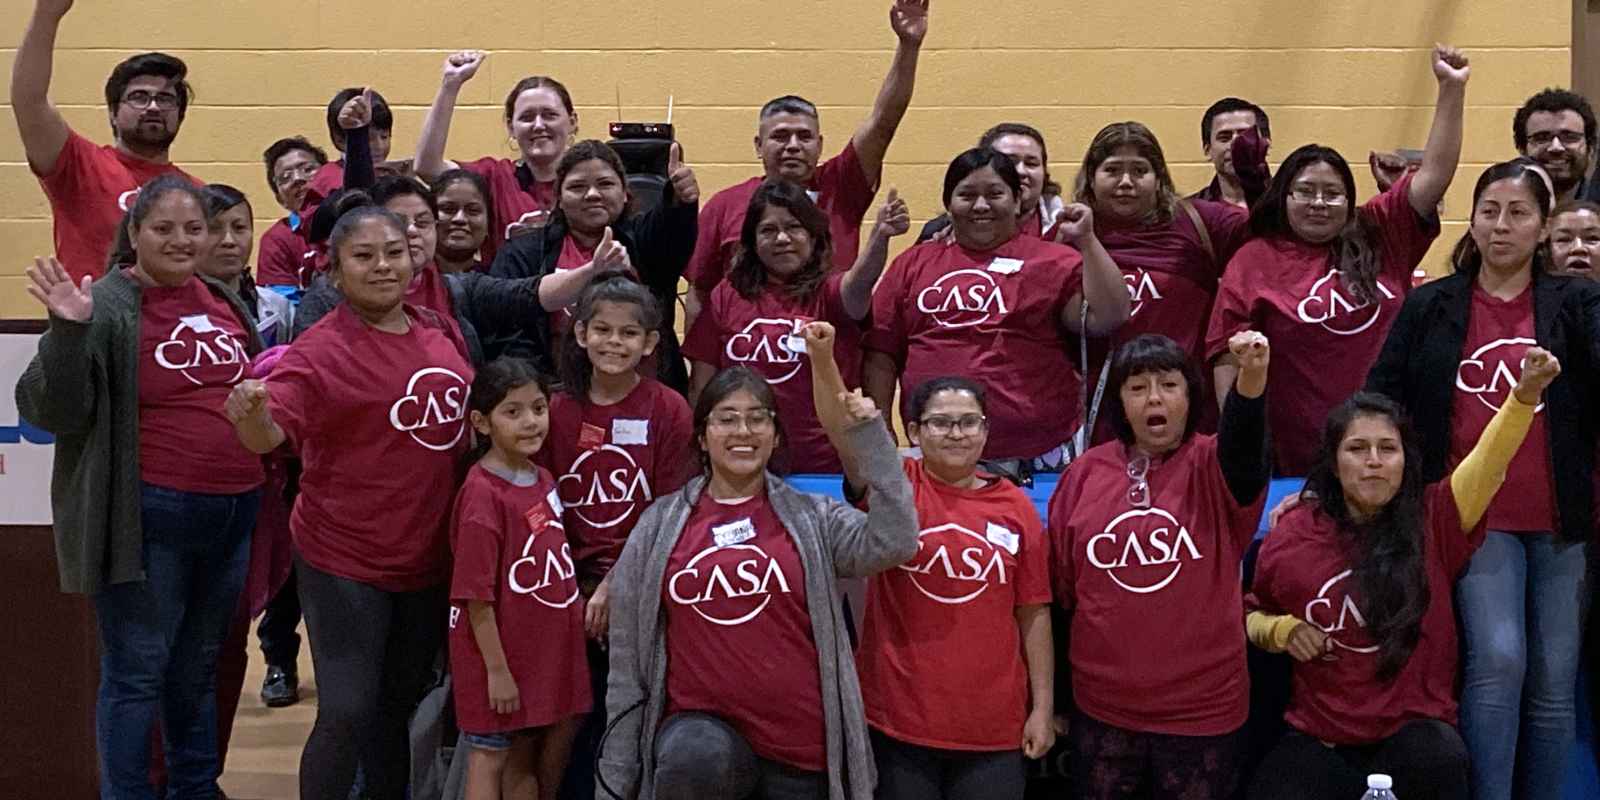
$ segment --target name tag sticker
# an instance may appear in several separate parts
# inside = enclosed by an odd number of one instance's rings
[[[713,526],[712,530],[715,543],[717,547],[724,547],[744,542],[755,538],[756,532],[752,522],[748,517],[728,524]]]
[[[820,193],[816,190],[807,190],[806,193],[809,198],[813,203],[817,203],[820,197]]]
[[[1019,272],[1024,265],[1024,261],[1020,259],[1006,258],[996,257],[987,268],[988,271],[1000,274],[1013,274]]]
[[[1015,556],[1018,552],[1020,540],[1019,535],[1000,525],[991,522],[987,524],[986,537],[989,542]]]
[[[547,496],[547,502],[554,514],[559,518],[563,513],[563,505],[556,490],[552,489]]]
[[[180,318],[182,324],[197,333],[209,333],[219,330],[205,314],[194,315],[184,316]]]
[[[578,447],[584,450],[594,450],[604,444],[605,434],[604,429],[589,423],[582,423],[578,440]]]
[[[785,336],[783,345],[789,352],[797,354],[808,353],[806,340],[803,335],[797,334]]]
[[[611,437],[613,443],[617,445],[648,445],[648,420],[640,419],[620,419],[613,419]]]

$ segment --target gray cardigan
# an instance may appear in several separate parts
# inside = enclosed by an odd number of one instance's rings
[[[818,653],[825,726],[830,800],[872,800],[876,777],[856,670],[844,623],[836,579],[870,575],[906,562],[918,551],[918,527],[911,489],[884,424],[876,420],[859,423],[845,432],[851,449],[859,456],[870,486],[871,508],[866,513],[831,498],[800,492],[768,473],[767,492],[771,506],[795,542],[804,568],[808,609]],[[601,754],[599,777],[628,800],[653,800],[655,793],[653,770],[654,738],[666,708],[666,660],[665,617],[660,601],[667,562],[707,481],[700,476],[679,491],[658,499],[639,519],[612,574],[607,716],[614,726]],[[597,787],[596,800],[611,800],[603,787]]]
[[[16,385],[15,398],[22,418],[57,436],[51,485],[52,513],[61,591],[93,595],[107,585],[144,580],[138,430],[138,362],[142,289],[137,281],[116,268],[91,286],[94,309],[89,323],[76,323],[51,316],[48,331],[39,339],[38,352]],[[253,319],[238,296],[211,277],[198,276],[212,292],[228,302],[248,334],[247,352],[253,356],[262,349]]]

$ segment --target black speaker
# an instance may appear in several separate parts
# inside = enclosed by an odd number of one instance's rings
[[[647,123],[613,122],[608,126],[612,138],[608,143],[619,155],[628,174],[628,186],[632,199],[629,211],[636,214],[657,206],[667,188],[667,178],[674,133],[671,123]]]

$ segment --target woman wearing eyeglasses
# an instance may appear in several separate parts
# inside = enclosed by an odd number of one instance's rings
[[[606,706],[612,729],[602,747],[598,778],[621,798],[736,800],[747,797],[870,800],[875,780],[871,746],[837,586],[839,577],[863,577],[905,562],[918,550],[911,488],[897,465],[894,445],[875,405],[859,393],[825,393],[819,413],[843,452],[868,477],[870,508],[866,513],[833,499],[797,492],[766,470],[783,433],[768,380],[746,367],[732,367],[715,374],[700,394],[695,409],[695,433],[707,471],[678,491],[662,497],[640,517],[614,569],[609,636],[610,668]],[[805,329],[806,348],[814,357],[833,351],[833,328],[816,322]]]
[[[1070,616],[1069,659],[1076,710],[1069,731],[1075,798],[1090,800],[1151,794],[1200,800],[1234,796],[1249,700],[1239,563],[1254,533],[1268,477],[1264,394],[1270,347],[1262,334],[1244,330],[1229,339],[1229,353],[1240,367],[1215,435],[1194,433],[1198,406],[1205,401],[1198,365],[1174,340],[1147,333],[1123,345],[1113,357],[1107,408],[1119,439],[1094,447],[1070,465],[1050,502],[1048,525],[1058,600]]]
[[[1298,148],[1281,165],[1267,191],[1251,212],[1250,225],[1256,238],[1238,251],[1224,273],[1205,342],[1220,400],[1238,370],[1227,353],[1230,336],[1248,327],[1265,332],[1281,349],[1278,371],[1273,377],[1270,416],[1277,474],[1303,477],[1311,470],[1320,442],[1321,426],[1329,411],[1360,388],[1411,285],[1411,275],[1439,233],[1438,206],[1455,173],[1461,151],[1464,92],[1469,73],[1467,57],[1455,49],[1441,46],[1432,53],[1439,94],[1421,168],[1357,208],[1353,175],[1345,159],[1335,150],[1315,144]]]
[[[985,388],[963,377],[938,377],[915,387],[908,401],[907,433],[923,457],[901,461],[913,492],[920,531],[916,556],[870,579],[857,658],[860,681],[878,769],[877,800],[982,800],[1024,797],[1024,758],[1041,758],[1054,743],[1054,653],[1050,621],[1049,545],[1031,500],[1015,485],[976,469],[988,435]],[[850,494],[866,492],[865,478],[852,464],[847,478]],[[828,366],[814,364],[821,380]]]

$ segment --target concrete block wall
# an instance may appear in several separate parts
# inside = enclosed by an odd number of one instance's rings
[[[449,144],[453,158],[510,151],[499,110],[506,90],[524,74],[551,74],[567,83],[579,107],[581,134],[602,137],[619,110],[628,120],[660,120],[672,94],[680,138],[707,194],[758,170],[751,142],[758,105],[779,93],[801,93],[820,105],[828,154],[841,148],[872,102],[894,46],[885,0],[805,0],[783,4],[745,0],[636,0],[626,3],[488,0],[314,0],[289,4],[256,0],[78,0],[61,33],[51,95],[73,126],[99,142],[108,139],[102,84],[112,65],[130,53],[159,48],[188,60],[197,98],[174,150],[174,159],[202,178],[231,183],[251,194],[260,232],[278,216],[258,157],[272,139],[298,132],[326,145],[324,104],[340,86],[369,84],[381,89],[397,110],[394,157],[409,156],[447,52],[468,47],[493,51],[486,66],[463,94]],[[1364,163],[1367,151],[1423,144],[1435,93],[1427,52],[1437,40],[1467,48],[1473,64],[1462,168],[1444,206],[1448,224],[1426,265],[1438,272],[1467,211],[1472,183],[1485,165],[1512,155],[1510,115],[1529,94],[1569,76],[1570,8],[1557,0],[1509,3],[1492,0],[1358,0],[1329,4],[1250,0],[1139,0],[1111,3],[935,0],[914,103],[888,156],[884,183],[898,186],[919,222],[937,214],[944,164],[996,121],[1029,121],[1047,134],[1054,178],[1069,185],[1090,136],[1108,122],[1135,118],[1157,131],[1182,191],[1196,189],[1210,177],[1200,151],[1198,124],[1202,109],[1221,95],[1241,95],[1268,108],[1274,126],[1274,162],[1300,144],[1319,140]],[[40,312],[22,290],[22,269],[51,246],[48,206],[26,163],[8,112],[0,117],[0,317],[34,317]],[[0,18],[0,47],[14,48],[26,23],[29,0],[15,0]],[[14,49],[0,50],[0,80],[8,84]],[[1365,168],[1357,169],[1363,197],[1373,189]]]

